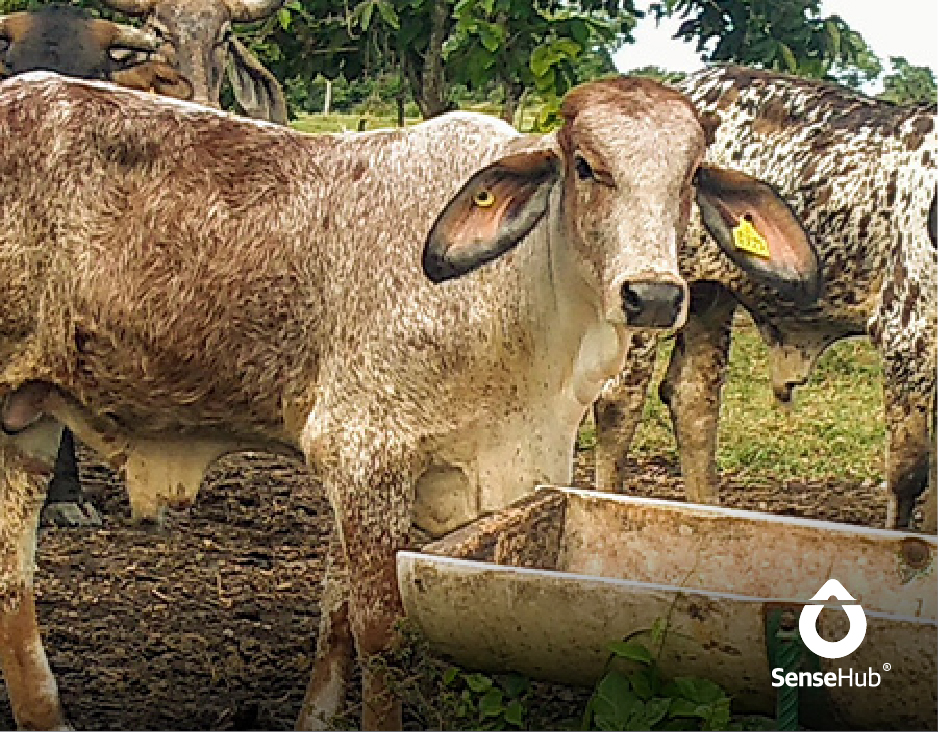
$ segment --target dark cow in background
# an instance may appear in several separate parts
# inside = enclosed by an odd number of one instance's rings
[[[693,74],[678,86],[703,110],[719,114],[723,121],[708,152],[709,161],[732,165],[772,182],[802,217],[816,241],[822,261],[825,284],[820,300],[814,305],[799,304],[798,292],[783,293],[751,284],[702,230],[691,226],[681,254],[681,269],[691,284],[691,306],[687,324],[679,334],[660,394],[671,410],[689,500],[718,503],[716,451],[720,396],[726,370],[732,317],[738,303],[749,311],[768,346],[773,390],[780,401],[790,401],[793,388],[805,383],[820,354],[833,343],[848,336],[868,335],[881,352],[884,366],[887,445],[888,526],[907,527],[915,499],[931,481],[932,489],[922,528],[933,531],[936,521],[934,459],[935,442],[936,280],[935,216],[938,149],[934,107],[903,107],[863,97],[833,85],[728,65]],[[655,356],[647,351],[633,356],[623,374],[607,387],[595,410],[599,435],[597,477],[601,485],[619,487],[622,477],[619,472],[641,410]],[[775,261],[786,252],[771,252]]]
[[[186,99],[193,95],[193,86],[157,54],[158,39],[152,34],[132,27],[94,18],[86,10],[66,5],[47,5],[32,11],[19,12],[0,17],[0,79],[35,70],[48,70],[79,78],[107,80],[129,88]]]
[[[236,101],[247,116],[283,124],[287,123],[286,103],[279,82],[235,36],[231,23],[245,23],[263,19],[276,11],[284,0],[101,0],[109,7],[130,15],[144,18],[144,28],[159,37],[159,49],[194,86],[194,101],[212,106],[219,106],[222,82],[227,69]]]
[[[19,12],[0,17],[0,79],[35,70],[47,70],[79,78],[107,80],[129,88],[185,99],[193,97],[193,86],[156,52],[159,42],[154,34],[130,26],[93,18],[87,10],[67,5],[50,4],[31,11]],[[79,483],[73,436],[65,429],[43,515],[43,523],[67,526],[100,524],[100,518],[93,505],[85,499]]]

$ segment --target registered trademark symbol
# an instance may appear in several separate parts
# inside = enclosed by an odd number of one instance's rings
[[[888,662],[883,664],[883,670],[886,671],[890,671],[892,667],[890,663],[889,664]]]

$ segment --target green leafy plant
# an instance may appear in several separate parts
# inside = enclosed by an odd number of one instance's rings
[[[730,725],[730,699],[719,685],[709,680],[695,677],[678,677],[668,680],[661,678],[656,659],[644,644],[628,639],[610,644],[606,673],[597,685],[584,714],[583,729],[614,730],[712,730],[727,729]],[[651,634],[660,637],[663,633],[663,627],[657,623]]]
[[[457,718],[466,722],[470,728],[486,730],[523,729],[527,716],[527,703],[531,688],[528,679],[522,676],[511,674],[492,677],[479,673],[469,673],[451,665],[443,673],[443,683],[446,688],[458,695],[455,708]]]

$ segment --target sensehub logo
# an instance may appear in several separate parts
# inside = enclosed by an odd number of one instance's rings
[[[799,620],[799,632],[801,640],[807,648],[818,656],[829,659],[843,658],[856,650],[864,640],[867,629],[867,622],[864,610],[836,579],[829,579],[811,599],[812,604],[804,605]],[[852,669],[823,672],[786,672],[781,668],[774,668],[772,672],[772,686],[777,688],[783,686],[799,687],[840,686],[875,687],[881,684],[881,675],[869,667],[867,672],[857,673]],[[838,641],[826,641],[817,632],[817,621],[824,607],[843,608],[850,623],[845,637]],[[841,602],[831,605],[824,604],[832,598]],[[887,671],[891,668],[889,664],[884,664],[883,669]],[[853,604],[845,603],[854,600]]]

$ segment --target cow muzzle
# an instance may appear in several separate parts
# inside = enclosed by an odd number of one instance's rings
[[[685,283],[656,279],[636,279],[623,281],[618,287],[621,298],[621,307],[625,317],[625,324],[631,327],[653,329],[671,329],[681,327],[686,317],[687,287]]]

